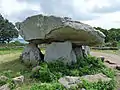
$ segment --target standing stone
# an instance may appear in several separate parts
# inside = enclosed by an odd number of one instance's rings
[[[25,47],[23,52],[21,56],[22,61],[27,65],[37,65],[41,59],[40,55],[41,53],[39,49],[36,44],[31,43],[29,44]]]
[[[84,55],[82,48],[82,46],[75,46],[77,47],[73,47],[73,49],[77,58],[82,57],[83,57],[83,53]]]
[[[84,53],[86,56],[90,55],[90,47],[88,46],[82,46],[83,51],[84,49]]]
[[[52,62],[50,61],[62,59],[65,60],[62,62],[67,63],[69,64],[73,62],[74,64],[76,61],[76,56],[73,50],[72,51],[72,46],[71,42],[68,41],[64,42],[54,42],[47,46],[46,52],[44,60],[47,62]]]

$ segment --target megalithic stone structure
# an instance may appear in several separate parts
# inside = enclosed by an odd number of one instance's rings
[[[82,46],[90,46],[102,44],[104,41],[105,35],[101,32],[86,24],[82,23],[78,21],[75,21],[69,18],[65,17],[48,16],[40,15],[42,14],[38,15],[37,15],[29,17],[25,20],[22,22],[18,22],[17,21],[16,26],[19,30],[20,35],[27,41],[34,44],[39,45],[37,44],[42,44],[44,43],[48,45],[46,51],[44,60],[48,62],[58,59],[63,58],[67,60],[68,61],[63,60],[68,63],[75,62],[76,62],[76,57],[81,56],[85,56],[83,55],[89,53],[89,52],[85,50],[90,50],[88,49],[82,49]],[[25,56],[24,53],[23,56]]]

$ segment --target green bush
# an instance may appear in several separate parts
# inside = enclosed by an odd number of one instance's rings
[[[77,63],[75,63],[71,65],[66,65],[62,62],[60,60],[56,61],[53,63],[42,63],[40,64],[41,68],[38,74],[39,76],[39,80],[42,82],[49,82],[48,87],[52,90],[54,90],[53,87],[52,85],[51,87],[51,83],[56,82],[57,82],[60,77],[67,76],[78,76],[89,75],[93,74],[102,73],[106,75],[111,78],[112,78],[112,81],[105,83],[106,82],[91,83],[93,84],[85,82],[84,81],[84,86],[79,87],[79,89],[83,87],[87,89],[88,90],[113,90],[113,89],[115,86],[115,82],[114,78],[115,72],[111,69],[107,68],[100,59],[94,57],[88,56],[90,57],[83,58],[79,58],[77,59]],[[45,87],[44,87],[46,84],[41,87],[41,83],[40,86],[38,83],[37,87],[35,84],[33,89],[33,87],[32,88],[31,90],[48,90],[46,89],[41,89],[42,88],[47,88],[47,86]],[[70,90],[77,90],[76,88],[74,89],[73,88]],[[58,90],[62,90],[64,89],[60,89]],[[36,87],[37,89],[34,89]],[[39,89],[37,88],[41,88]]]
[[[108,83],[108,81],[104,82],[100,80],[98,82],[94,82],[94,83],[83,80],[83,82],[82,87],[83,87],[87,90],[114,90],[115,88],[115,81],[114,80],[110,80]],[[81,86],[81,85],[80,84],[80,86]]]
[[[5,83],[6,85],[6,81],[0,80],[0,86],[4,85]]]
[[[103,45],[106,47],[117,47],[117,43],[119,42],[116,41],[111,41],[113,42],[108,42]]]
[[[41,63],[40,67],[41,65],[39,72],[32,73],[33,75],[32,76],[38,79],[42,82],[51,82],[55,80],[56,80],[56,76],[52,73],[51,72],[48,67],[47,63]]]
[[[63,76],[67,75],[72,76],[81,76],[91,74],[96,74],[101,72],[103,68],[104,69],[105,68],[106,70],[107,66],[106,68],[102,61],[94,57],[88,56],[90,57],[83,58],[79,58],[77,59],[77,63],[70,65],[65,65],[63,62],[57,61],[53,63],[48,63],[48,67],[50,71],[51,72],[55,74],[59,72],[60,73],[61,73],[60,77]]]

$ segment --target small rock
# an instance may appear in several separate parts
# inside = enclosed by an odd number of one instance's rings
[[[100,58],[103,63],[105,59],[105,57],[104,56],[100,56],[99,58]]]
[[[80,89],[83,90],[87,90],[84,88]]]
[[[116,63],[109,60],[107,60],[104,62],[111,64],[116,64]]]
[[[10,90],[9,86],[10,85],[6,84],[2,86],[1,85],[0,90]]]
[[[8,79],[8,77],[4,76],[0,76],[0,80],[3,81],[7,81]]]
[[[67,76],[66,76],[64,77],[63,77],[58,80],[59,82],[60,83],[65,87],[68,89],[72,87],[77,87],[77,84],[81,83],[80,77]]]
[[[33,74],[34,72],[38,72],[40,70],[40,66],[37,66],[33,68],[32,70]]]
[[[120,65],[117,65],[116,68],[118,70],[120,70]]]
[[[39,66],[37,66],[33,68],[31,74],[32,79],[33,78],[37,78],[40,77],[39,71],[41,67]]]
[[[13,78],[14,83],[17,85],[18,83],[18,85],[24,83],[24,76],[23,75],[18,77]]]
[[[86,75],[81,77],[81,78],[90,82],[98,82],[99,80],[104,81],[110,81],[112,79],[110,78],[109,78],[105,75],[101,73],[93,75]]]

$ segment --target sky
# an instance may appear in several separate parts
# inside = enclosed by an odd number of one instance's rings
[[[14,23],[19,21],[19,22],[24,20],[29,16],[35,15],[38,14],[52,15],[61,16],[69,17],[73,19],[73,20],[77,20],[84,23],[88,24],[94,27],[101,27],[106,29],[115,28],[120,28],[120,0],[0,0],[0,12],[3,16],[9,20]]]

